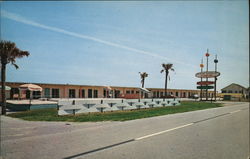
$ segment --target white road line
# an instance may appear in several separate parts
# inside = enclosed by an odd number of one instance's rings
[[[162,134],[168,132],[179,129],[185,127],[193,125],[195,123],[191,123],[184,125],[180,126],[170,129],[169,129],[155,133],[144,136],[137,138],[133,139],[136,140],[140,140],[154,136]],[[242,110],[237,110],[235,111],[229,113],[232,114],[240,111]]]
[[[194,124],[195,123],[190,123],[185,125],[184,125],[170,129],[169,129],[155,133],[144,136],[137,138],[134,139],[136,140],[140,140],[154,136],[162,134],[168,132],[182,128],[189,126]]]
[[[17,128],[9,128],[14,130],[27,129],[31,129],[36,127],[21,127]]]
[[[26,134],[14,134],[12,135],[6,135],[4,136],[11,137],[22,136]]]
[[[242,110],[237,110],[229,113],[231,113],[232,114],[240,111]]]

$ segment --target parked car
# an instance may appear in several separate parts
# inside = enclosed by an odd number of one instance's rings
[[[195,94],[191,97],[194,99],[198,99],[199,98],[198,94]]]

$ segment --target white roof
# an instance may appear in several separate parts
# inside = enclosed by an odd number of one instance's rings
[[[33,91],[42,91],[42,87],[39,86],[34,84],[22,84],[24,85],[20,85],[19,88],[22,89]]]
[[[148,93],[150,93],[150,91],[145,88],[138,88],[142,91]]]

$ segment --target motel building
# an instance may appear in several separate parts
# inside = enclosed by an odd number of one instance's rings
[[[31,83],[42,87],[42,91],[35,91],[31,92],[26,90],[19,90],[20,85],[27,84],[23,82],[6,82],[6,86],[11,88],[10,92],[9,99],[30,99],[30,93],[32,93],[32,98],[48,98],[46,99],[53,98],[114,98],[137,99],[141,96],[140,92],[141,92],[139,87],[129,87],[109,86],[105,86],[85,85],[63,84],[59,84],[37,83]],[[168,95],[169,96],[180,98],[191,98],[195,95],[200,96],[200,90],[175,89],[167,89]],[[162,98],[164,95],[164,88],[145,88],[151,92],[149,93],[145,93],[143,97],[146,98]],[[208,97],[214,97],[214,91],[208,91]],[[202,95],[205,97],[205,94]]]

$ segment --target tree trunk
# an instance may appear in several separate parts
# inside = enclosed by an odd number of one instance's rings
[[[141,98],[144,98],[144,92],[141,90],[140,89],[141,94]],[[144,84],[145,78],[143,78],[142,81],[142,88],[144,88]]]
[[[165,84],[165,91],[164,100],[167,96],[167,83],[168,71],[166,71]]]
[[[6,73],[6,64],[2,64],[1,71],[1,82],[2,90],[1,88],[2,100],[2,115],[5,115],[6,113],[6,100],[5,87]]]

